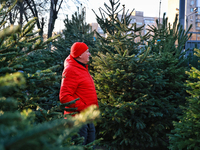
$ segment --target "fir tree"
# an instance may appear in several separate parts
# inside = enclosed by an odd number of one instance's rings
[[[166,97],[173,107],[171,108],[173,108],[170,113],[173,115],[169,118],[171,121],[176,120],[180,112],[179,105],[184,105],[185,103],[185,98],[187,95],[186,90],[185,81],[187,77],[184,72],[189,69],[188,64],[188,58],[185,57],[187,50],[184,49],[184,46],[187,40],[192,36],[187,34],[188,33],[191,27],[191,25],[187,31],[185,31],[178,23],[178,17],[176,14],[175,20],[173,24],[168,23],[168,18],[165,17],[165,14],[163,14],[163,20],[162,24],[159,24],[157,19],[157,27],[153,26],[150,26],[150,30],[151,36],[150,40],[148,41],[148,45],[152,48],[150,52],[154,55],[155,63],[155,67],[161,70],[163,70],[159,73],[163,76],[163,80],[166,80],[166,82],[162,87],[162,93],[159,94],[160,97]],[[172,126],[170,125],[170,129],[172,129]]]
[[[123,6],[123,8],[119,10],[120,2],[120,0],[114,1],[116,0],[109,0],[110,4],[110,6],[105,3],[104,4],[104,5],[106,9],[105,11],[103,8],[99,8],[100,16],[98,16],[96,12],[92,11],[95,13],[97,22],[101,28],[104,32],[105,36],[109,35],[113,35],[117,33],[120,29],[120,22],[126,26],[128,26],[129,25],[131,20],[130,17],[133,10],[128,14],[128,10],[126,13],[125,11],[125,6]],[[98,44],[96,44],[97,49],[94,50],[92,54],[94,53],[94,56],[98,50],[101,50],[101,52],[105,53],[108,51],[104,48],[111,50],[109,51],[115,51],[109,45],[111,39],[101,36],[96,30],[95,34],[96,33]],[[136,23],[134,23],[133,26],[136,31],[140,31],[143,26],[140,28],[136,27]],[[130,47],[136,46],[134,47],[136,50],[137,52],[137,46],[133,45],[130,45]],[[141,35],[139,34],[141,33],[137,32],[138,34],[137,36],[135,33],[136,38]],[[121,17],[119,17],[119,14],[121,11],[122,13]],[[142,43],[138,43],[138,45],[140,44]],[[103,48],[102,46],[103,44]]]
[[[120,26],[120,23],[115,20],[119,19],[118,17],[118,14],[122,11],[124,11],[124,8],[123,8],[120,10],[118,9],[120,5],[120,0],[114,1],[116,0],[109,0],[110,4],[110,6],[108,6],[105,2],[104,4],[106,11],[100,7],[99,10],[99,11],[101,15],[102,16],[98,16],[94,10],[92,11],[95,13],[97,21],[100,26],[104,32],[105,33],[113,35],[114,34],[120,29],[116,28]],[[123,12],[123,16],[120,19],[120,22],[126,25],[129,25],[131,20],[129,19],[133,10],[128,15],[128,10],[127,12]]]
[[[198,145],[200,144],[199,137],[200,126],[199,123],[200,116],[199,103],[199,97],[200,93],[199,86],[199,80],[200,72],[197,68],[193,67],[192,66],[190,70],[185,73],[189,75],[189,79],[187,81],[187,86],[191,89],[187,90],[187,93],[191,96],[187,97],[187,106],[182,106],[183,114],[179,117],[179,121],[174,122],[174,125],[175,129],[171,131],[170,138],[170,145],[169,149],[176,150],[183,149],[194,150],[198,150],[200,146]],[[200,55],[200,51],[199,49],[195,49],[195,54],[199,59]]]
[[[149,102],[146,102],[148,90],[153,82],[154,81],[148,80],[148,74],[144,71],[148,70],[153,73],[153,70],[149,69],[151,67],[145,61],[150,51],[150,48],[140,49],[139,45],[143,45],[143,40],[145,40],[146,36],[142,37],[140,33],[142,29],[142,27],[137,28],[135,24],[130,28],[125,22],[121,22],[118,18],[116,13],[115,23],[117,23],[112,25],[118,30],[113,34],[106,32],[107,36],[106,38],[100,38],[100,40],[107,40],[112,42],[107,42],[105,43],[101,41],[101,47],[97,56],[93,58],[93,65],[95,69],[94,73],[98,96],[100,105],[100,109],[102,113],[102,121],[98,125],[97,131],[99,136],[103,136],[104,139],[103,144],[107,146],[110,149],[120,149],[143,148],[150,146],[153,146],[153,139],[150,134],[146,132],[146,125],[143,118],[148,118],[148,107],[148,103],[153,104],[153,100],[149,100]],[[152,107],[152,111],[151,109],[153,115],[160,116],[160,112],[156,112],[153,114],[153,110],[157,108]],[[134,40],[139,37],[141,41],[137,43]],[[125,14],[123,18],[128,18]],[[155,77],[155,74],[150,75]],[[145,145],[142,145],[144,141]]]
[[[34,59],[34,54],[39,52],[39,50],[44,49],[47,44],[48,43],[56,37],[47,40],[47,41],[43,42],[40,36],[37,36],[38,31],[33,31],[34,26],[36,22],[36,18],[35,18],[31,20],[23,27],[22,27],[21,31],[9,35],[11,36],[2,38],[1,43],[2,41],[1,48],[1,54],[3,57],[1,65],[2,65],[1,72],[2,74],[6,73],[23,72],[24,77],[26,77],[27,84],[26,85],[26,90],[20,88],[21,92],[17,92],[13,91],[8,94],[13,96],[17,98],[19,103],[19,109],[31,108],[32,109],[37,107],[38,105],[38,97],[42,97],[36,92],[41,91],[38,87],[41,87],[38,85],[42,85],[41,90],[43,87],[43,96],[46,90],[44,90],[45,85],[46,86],[53,85],[56,76],[52,69],[54,69],[55,68],[51,66],[51,68],[47,69],[40,73],[40,71],[36,69],[39,64],[44,63],[45,63],[44,59],[43,61],[36,60],[33,62],[29,61],[29,59],[31,55]],[[20,30],[19,26],[15,28],[18,28]],[[9,28],[5,29],[8,30]]]
[[[97,132],[104,138],[103,144],[112,149],[151,149],[159,148],[166,149],[168,145],[168,140],[167,133],[169,133],[173,126],[172,121],[177,119],[180,103],[184,103],[184,79],[185,64],[184,53],[182,53],[182,49],[188,38],[186,33],[175,22],[172,29],[167,26],[165,16],[163,19],[163,24],[162,29],[155,27],[151,27],[152,37],[150,34],[143,36],[140,34],[142,27],[137,28],[136,24],[129,28],[125,22],[121,22],[116,15],[113,26],[118,30],[112,34],[106,32],[107,38],[99,37],[100,45],[98,56],[94,57],[93,65],[95,69],[94,73],[102,117],[102,122],[98,124]],[[136,43],[136,38],[140,38],[140,41]],[[144,45],[146,42],[148,38],[148,45]],[[178,41],[177,47],[174,45]],[[159,37],[161,41],[157,41]],[[140,48],[142,44],[144,48]]]
[[[21,149],[83,149],[83,146],[75,145],[71,138],[78,130],[82,124],[93,121],[98,115],[98,111],[91,107],[87,110],[74,118],[67,116],[67,119],[64,119],[62,113],[66,106],[76,101],[76,100],[63,105],[53,105],[56,106],[48,110],[44,109],[38,101],[48,96],[47,86],[53,85],[55,80],[54,65],[44,70],[34,71],[38,69],[42,69],[42,67],[36,67],[39,63],[44,63],[37,59],[34,63],[27,61],[31,59],[27,57],[32,55],[33,59],[37,50],[44,49],[48,43],[57,38],[57,36],[47,40],[46,43],[42,41],[41,37],[37,36],[38,31],[34,31],[35,20],[36,18],[30,20],[24,27],[16,26],[8,26],[4,29],[1,28],[6,22],[2,21],[0,25],[1,29],[0,34],[1,39],[0,42],[0,105],[0,149],[16,150]],[[1,11],[1,15],[7,15],[7,12],[11,10],[12,6],[6,11]],[[86,145],[85,149],[91,149],[92,145]],[[80,139],[79,145],[83,139]],[[42,84],[46,84],[45,86],[41,86]],[[43,92],[42,89],[46,89]],[[32,70],[29,68],[32,67]]]

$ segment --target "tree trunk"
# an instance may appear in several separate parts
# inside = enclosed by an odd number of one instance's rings
[[[9,18],[10,24],[12,24],[13,26],[14,22],[13,19],[12,14],[13,13],[9,12]]]
[[[56,21],[59,10],[63,1],[64,0],[61,0],[61,1],[59,5],[57,11],[56,9],[56,5],[57,7],[58,0],[51,0],[50,13],[50,15],[48,27],[48,38],[52,37],[52,33],[55,25],[55,21]]]
[[[50,12],[50,14],[48,28],[48,38],[51,37],[52,37],[53,27],[54,29],[54,24],[55,22],[53,18],[55,17],[53,6],[54,4],[52,1],[55,1],[53,0],[51,1]]]
[[[19,2],[20,11],[20,15],[19,24],[22,25],[23,23],[23,16],[24,8],[22,2],[19,1],[18,4]]]
[[[44,18],[42,16],[41,28],[39,29],[41,29],[39,33],[40,36],[43,37],[44,30],[44,26],[45,22],[44,23]]]
[[[37,28],[40,29],[39,35],[42,37],[43,37],[44,23],[44,19],[42,16],[42,21],[40,25],[40,21],[39,18],[38,13],[35,2],[33,1],[35,0],[28,1],[30,0],[26,0],[27,4],[29,7],[34,17],[37,17],[37,21],[36,25],[37,23]],[[32,2],[32,6],[31,4]]]

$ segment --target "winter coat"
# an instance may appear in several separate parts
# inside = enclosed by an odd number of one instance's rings
[[[66,59],[64,63],[64,69],[62,75],[62,79],[59,97],[61,103],[66,103],[71,101],[77,98],[80,98],[76,103],[69,106],[71,108],[77,108],[76,112],[77,111],[79,112],[83,110],[89,106],[94,104],[98,106],[97,96],[95,88],[94,82],[88,70],[88,65],[86,65],[86,68],[82,65],[77,62],[70,54]],[[67,112],[63,113],[66,114]]]

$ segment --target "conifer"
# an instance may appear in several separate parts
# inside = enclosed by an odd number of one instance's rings
[[[166,22],[167,19],[164,16],[162,29],[153,26],[148,34],[143,36],[141,34],[143,26],[137,28],[136,23],[130,26],[118,18],[118,14],[115,14],[116,17],[111,21],[108,14],[108,19],[112,24],[115,32],[108,32],[110,29],[105,30],[106,37],[99,36],[97,39],[100,43],[97,47],[98,55],[93,57],[94,74],[100,106],[102,121],[98,124],[97,133],[104,138],[103,144],[111,149],[138,149],[142,150],[159,148],[166,149],[169,143],[167,135],[173,127],[172,121],[176,119],[180,110],[178,108],[181,103],[184,103],[185,90],[184,81],[185,78],[184,73],[186,65],[185,64],[184,54],[182,51],[184,45],[188,38],[184,30],[177,26],[177,21],[171,30]],[[110,9],[107,4],[105,5],[108,10],[111,10],[116,3],[112,0]],[[101,24],[111,29],[111,27],[106,25],[107,22],[98,22]],[[127,18],[130,23],[130,15],[125,15],[121,18]],[[174,44],[178,41],[177,48]],[[159,36],[161,41],[157,40]]]
[[[173,24],[168,23],[168,18],[165,17],[165,12],[163,15],[163,20],[162,24],[157,23],[157,27],[153,26],[150,26],[150,30],[148,30],[152,33],[150,37],[151,37],[149,41],[148,40],[148,45],[152,47],[152,51],[150,52],[154,54],[154,58],[156,61],[155,66],[163,71],[159,73],[163,75],[163,80],[166,80],[166,85],[165,83],[162,87],[162,92],[164,93],[159,95],[162,97],[168,97],[168,100],[174,107],[171,113],[173,117],[171,117],[172,121],[177,119],[177,117],[181,111],[179,107],[179,105],[185,105],[185,99],[188,95],[186,92],[187,87],[185,85],[185,80],[187,79],[187,75],[185,75],[185,71],[189,69],[188,64],[189,59],[186,57],[187,49],[183,49],[186,42],[191,36],[191,34],[187,35],[191,27],[191,25],[187,31],[186,31],[182,28],[178,22],[178,17],[176,14],[175,19],[175,20]],[[172,129],[172,127],[169,128]]]
[[[173,123],[175,128],[174,129],[169,136],[170,136],[170,144],[169,149],[173,150],[186,149],[191,150],[195,150],[199,149],[199,142],[200,144],[199,137],[200,126],[199,123],[200,116],[199,103],[199,97],[200,93],[199,86],[199,79],[200,73],[199,69],[196,68],[192,66],[190,70],[185,73],[189,75],[189,77],[187,81],[187,85],[189,88],[186,92],[191,96],[187,97],[187,105],[182,105],[181,108],[183,110],[183,114],[179,116],[179,121],[174,121]],[[200,55],[200,51],[199,49],[195,49],[195,54],[199,59]]]
[[[55,103],[49,107],[44,107],[43,103],[48,103],[52,93],[48,91],[47,86],[51,86],[55,84],[56,78],[55,70],[56,66],[46,66],[39,67],[41,63],[45,63],[45,57],[43,61],[34,58],[38,52],[42,54],[41,50],[46,48],[47,44],[58,37],[59,35],[51,38],[44,42],[41,37],[37,36],[38,31],[34,31],[35,17],[22,27],[18,26],[8,26],[4,29],[2,25],[7,23],[3,20],[0,25],[1,29],[0,34],[1,38],[0,43],[0,114],[0,149],[16,150],[27,149],[33,150],[40,149],[84,149],[84,147],[80,145],[75,145],[71,138],[73,136],[77,133],[82,124],[93,121],[97,116],[98,118],[99,111],[92,107],[74,118],[68,116],[65,120],[62,111],[65,110],[65,106],[75,102],[76,100],[70,103],[64,104],[57,104],[57,99],[54,100]],[[6,15],[10,8],[6,11],[2,12],[1,8],[2,15]],[[29,61],[31,56],[35,61]],[[91,150],[91,145],[86,148]]]

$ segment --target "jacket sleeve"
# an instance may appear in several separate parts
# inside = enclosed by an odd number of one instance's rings
[[[74,95],[78,86],[78,76],[72,71],[65,71],[67,72],[63,73],[63,77],[62,79],[60,91],[59,98],[61,103],[66,103],[71,101],[79,97],[74,97]],[[67,107],[73,108],[77,108],[76,112],[77,111],[80,111],[84,109],[86,106],[86,105],[80,98],[76,103],[69,106]]]

